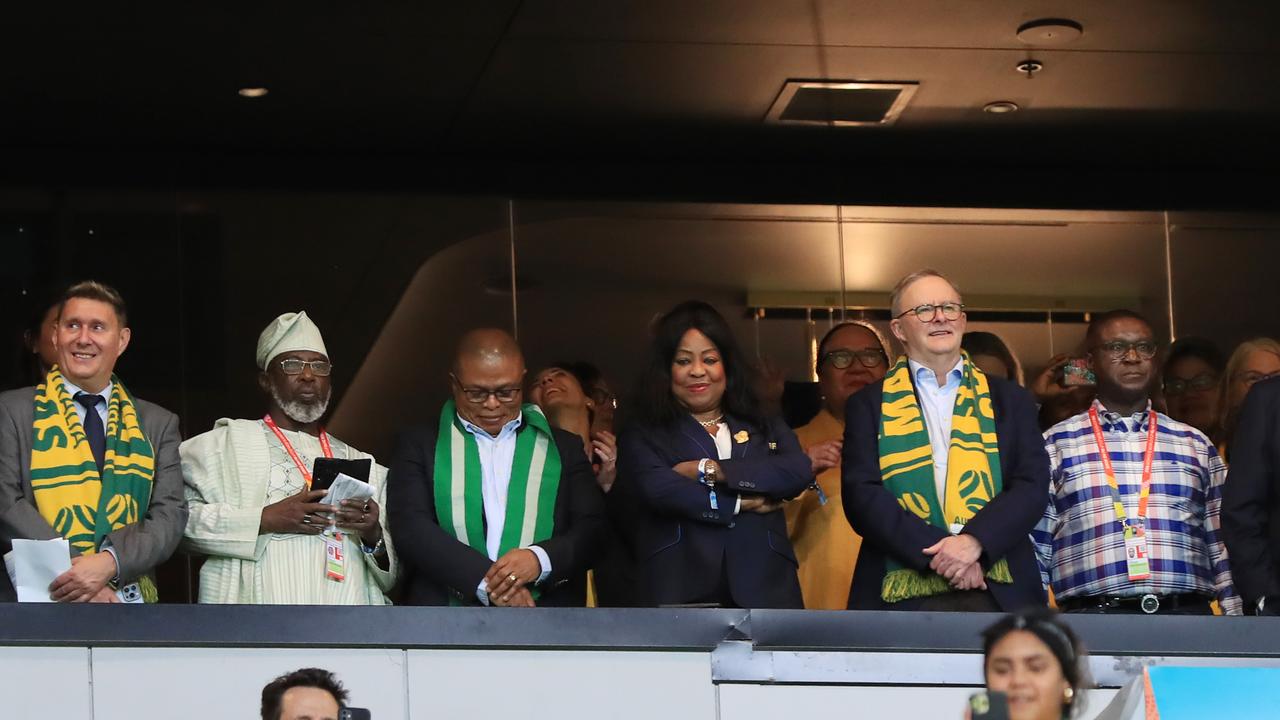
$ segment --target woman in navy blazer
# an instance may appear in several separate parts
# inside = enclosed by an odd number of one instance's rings
[[[630,529],[639,567],[640,591],[648,605],[704,604],[731,607],[803,607],[795,559],[780,506],[813,483],[810,462],[791,430],[779,420],[762,418],[740,351],[723,317],[708,304],[689,300],[666,314],[655,328],[649,364],[637,392],[632,416],[619,438],[618,496],[636,504]]]

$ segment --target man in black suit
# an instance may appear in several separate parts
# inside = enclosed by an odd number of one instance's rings
[[[508,333],[493,328],[467,332],[460,343],[450,377],[452,395],[436,426],[409,429],[401,435],[388,476],[387,503],[390,532],[404,564],[405,602],[418,605],[477,604],[508,606],[581,606],[585,604],[585,576],[606,525],[604,503],[579,437],[551,427],[537,406],[521,403],[525,364],[519,347]]]
[[[1221,533],[1228,552],[1232,581],[1243,600],[1244,612],[1262,615],[1280,615],[1280,379],[1269,379],[1255,384],[1249,391],[1240,413],[1235,436],[1230,448],[1231,466],[1222,492]]]
[[[962,523],[950,516],[935,524],[915,513],[887,487],[881,471],[881,410],[887,381],[896,376],[892,370],[890,376],[854,394],[847,403],[842,463],[843,504],[851,525],[863,538],[851,586],[849,609],[1012,611],[1047,601],[1029,535],[1048,503],[1048,459],[1036,420],[1036,409],[1031,395],[1010,381],[987,375],[1003,488]],[[905,346],[912,392],[928,436],[936,502],[952,493],[946,467],[955,450],[951,446],[952,416],[968,365],[959,349],[966,322],[960,294],[952,283],[936,271],[922,270],[902,278],[893,290],[891,330]],[[885,596],[895,596],[885,582],[889,569],[915,571],[907,597],[890,601]],[[1004,567],[992,572],[1002,559]]]
[[[152,571],[176,550],[188,517],[177,447],[181,440],[175,414],[129,394],[112,371],[131,338],[124,301],[114,288],[89,280],[69,287],[59,305],[54,342],[58,358],[39,386],[0,393],[0,553],[8,550],[13,539],[49,540],[64,537],[70,542],[73,565],[51,585],[51,597],[56,601],[105,602],[156,600]],[[0,572],[0,601],[17,599],[6,574]],[[33,456],[36,424],[40,426],[40,458]],[[57,494],[59,488],[73,487],[74,494]],[[34,488],[33,475],[40,475]]]

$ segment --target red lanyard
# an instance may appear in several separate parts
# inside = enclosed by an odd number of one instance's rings
[[[287,438],[269,415],[264,415],[263,420],[278,438],[303,476],[308,491],[312,483],[312,476]],[[332,458],[333,456],[327,434],[322,427],[319,431],[319,439],[325,458]]]
[[[1089,415],[1096,442],[1112,496],[1117,517],[1123,525],[1128,525],[1117,482],[1095,405],[1090,407]],[[1138,510],[1138,520],[1146,521],[1157,431],[1157,418],[1155,410],[1150,410],[1149,415],[1148,435],[1144,454]]]

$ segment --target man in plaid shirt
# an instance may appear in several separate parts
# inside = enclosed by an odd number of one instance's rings
[[[1050,502],[1033,535],[1044,581],[1053,588],[1059,607],[1066,612],[1209,614],[1215,597],[1226,614],[1240,614],[1242,604],[1232,585],[1227,554],[1219,533],[1221,491],[1226,469],[1213,444],[1199,431],[1152,409],[1150,400],[1158,348],[1149,322],[1137,312],[1115,310],[1095,316],[1087,332],[1088,362],[1097,379],[1097,398],[1089,410],[1055,425],[1044,434],[1051,467]]]

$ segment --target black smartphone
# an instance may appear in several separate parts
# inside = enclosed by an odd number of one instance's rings
[[[372,460],[367,458],[352,460],[320,457],[315,459],[312,470],[312,479],[311,490],[328,490],[340,472],[356,479],[368,482],[371,472]]]
[[[342,707],[338,716],[339,720],[371,720],[371,713],[368,709],[349,707]]]
[[[971,695],[969,699],[969,705],[972,720],[1010,720],[1008,698],[1005,693],[996,691],[983,691]]]

